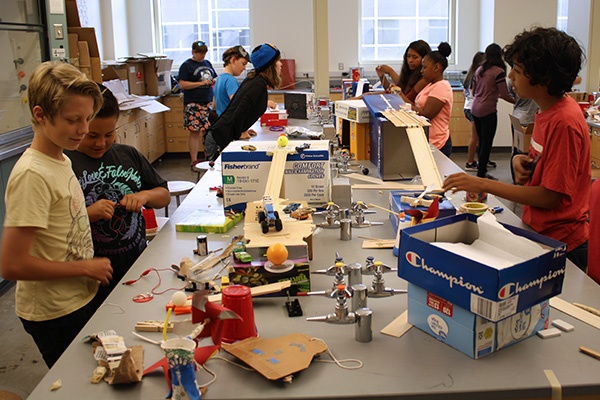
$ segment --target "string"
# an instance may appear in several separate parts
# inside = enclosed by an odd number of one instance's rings
[[[181,288],[177,287],[173,287],[160,291],[155,290],[162,284],[162,280],[159,271],[169,271],[177,275],[177,272],[170,268],[163,268],[161,269],[151,268],[146,270],[136,279],[127,281],[122,284],[125,285],[131,285],[137,282],[147,275],[151,272],[155,272],[158,277],[158,283],[152,288],[150,292],[154,295],[158,295],[163,294],[169,291],[178,290],[183,290],[187,287],[187,283]]]

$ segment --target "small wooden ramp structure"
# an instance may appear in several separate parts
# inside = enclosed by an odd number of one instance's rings
[[[426,186],[433,185],[433,189],[441,189],[443,182],[436,163],[433,157],[428,140],[422,126],[429,126],[429,123],[419,118],[414,114],[401,110],[387,109],[381,113],[393,124],[397,127],[401,127],[405,128],[415,159],[423,185]]]
[[[278,213],[283,223],[283,229],[278,232],[273,229],[263,235],[257,216],[258,212],[263,209],[263,205],[262,200],[247,203],[245,220],[244,221],[244,237],[249,240],[248,247],[267,247],[275,243],[280,243],[288,247],[296,245],[306,246],[313,230],[312,221],[312,216],[305,220],[297,220],[288,216],[282,211],[287,203],[297,201],[291,201],[281,198],[281,190],[283,185],[283,181],[287,156],[296,152],[295,145],[292,141],[285,147],[279,146],[274,142],[274,148],[272,152],[267,152],[267,154],[273,153],[273,159],[270,168],[264,195],[269,196],[272,200],[274,208]],[[298,201],[303,207],[307,207],[307,203]]]

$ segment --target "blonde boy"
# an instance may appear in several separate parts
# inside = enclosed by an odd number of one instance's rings
[[[16,313],[20,318],[26,331],[32,336],[49,368],[53,365],[91,316],[88,304],[96,294],[99,284],[108,284],[113,272],[107,258],[93,258],[93,247],[89,221],[82,191],[71,167],[71,162],[63,153],[63,149],[75,149],[88,131],[89,123],[102,104],[102,98],[96,83],[89,80],[72,65],[47,61],[36,68],[29,81],[28,98],[32,118],[34,137],[30,148],[25,151],[12,170],[6,189],[6,212],[1,250],[0,266],[2,275],[5,279],[17,281],[16,294]]]

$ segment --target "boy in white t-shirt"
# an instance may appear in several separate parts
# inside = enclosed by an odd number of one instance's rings
[[[37,67],[29,79],[28,100],[32,118],[34,137],[30,146],[19,159],[10,174],[5,195],[6,210],[1,251],[1,273],[5,279],[17,281],[16,294],[16,313],[20,318],[26,331],[32,336],[49,368],[53,365],[83,327],[91,315],[88,305],[97,292],[99,284],[108,284],[112,276],[110,261],[105,258],[93,258],[94,253],[88,216],[82,191],[72,170],[70,159],[63,154],[63,149],[75,149],[88,131],[89,123],[102,105],[102,99],[98,86],[73,66],[64,63],[46,62]]]

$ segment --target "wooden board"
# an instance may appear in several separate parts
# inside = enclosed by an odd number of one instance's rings
[[[443,188],[443,182],[436,163],[433,157],[429,144],[422,127],[414,127],[412,128],[407,128],[407,133],[415,158],[422,182],[425,187],[433,184],[433,190],[438,190]]]
[[[558,297],[554,297],[550,299],[550,306],[559,310],[573,317],[598,329],[600,329],[600,317],[597,316],[574,305]]]
[[[441,189],[443,182],[423,128],[423,126],[430,126],[430,123],[412,113],[408,113],[401,110],[389,110],[382,113],[385,117],[397,127],[405,127],[422,182],[425,187],[433,185],[433,189]]]
[[[289,152],[287,148],[283,147],[277,146],[274,152],[265,189],[264,195],[269,196],[274,200],[280,198],[281,190],[287,157]]]

